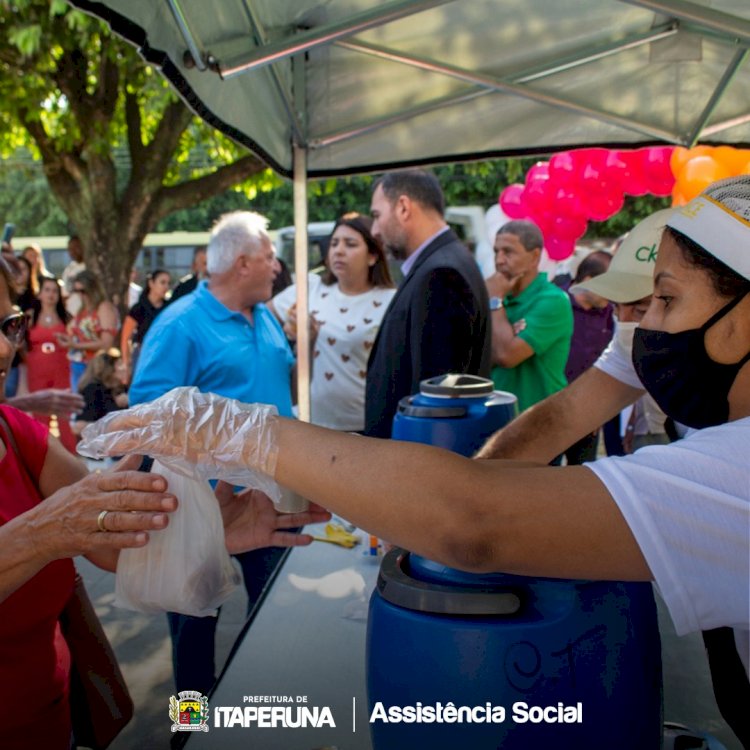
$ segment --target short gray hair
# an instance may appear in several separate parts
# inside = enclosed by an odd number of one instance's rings
[[[229,271],[236,258],[244,254],[253,254],[260,251],[265,241],[271,242],[267,229],[268,220],[258,213],[247,211],[234,211],[222,215],[213,226],[207,248],[207,269],[209,274],[220,274]]]
[[[507,233],[516,236],[525,249],[529,252],[537,248],[543,249],[543,236],[541,231],[535,223],[527,220],[512,220],[504,224],[498,229],[497,234]]]

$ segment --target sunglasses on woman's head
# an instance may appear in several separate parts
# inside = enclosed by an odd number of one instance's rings
[[[22,313],[13,313],[0,320],[0,330],[3,334],[13,346],[20,346],[25,337],[27,324],[27,317]]]

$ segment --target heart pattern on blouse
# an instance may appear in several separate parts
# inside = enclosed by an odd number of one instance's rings
[[[360,370],[359,373],[360,378],[365,379],[367,374],[365,370]]]
[[[365,324],[369,324],[373,322],[373,320],[368,318],[363,318],[363,321]]]
[[[348,308],[340,308],[340,312],[343,314],[347,312],[348,312]]]
[[[364,343],[364,348],[367,350],[371,349],[374,343],[373,341],[369,341],[365,340]]]
[[[353,325],[347,325],[347,332],[352,332],[355,328],[355,326]]]
[[[329,372],[325,372],[325,375],[326,379],[330,381],[334,376],[334,374]]]
[[[382,304],[382,302],[375,300],[373,300],[373,304],[376,308],[381,306]]]
[[[349,355],[345,354],[342,354],[340,355],[343,362],[345,363],[349,361],[351,357]]]
[[[327,341],[331,347],[332,346],[336,343],[336,338],[332,337],[327,337]]]

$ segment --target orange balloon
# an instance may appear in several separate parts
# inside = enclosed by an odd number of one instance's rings
[[[688,159],[690,158],[688,149],[679,145],[678,147],[675,147],[670,158],[670,167],[673,175],[677,178]]]
[[[692,147],[689,151],[689,158],[694,158],[698,156],[712,156],[714,151],[714,147],[706,145],[699,145]]]
[[[743,174],[748,165],[750,158],[750,151],[743,149],[739,149],[729,146],[721,146],[714,149],[713,158],[726,166],[732,176]]]
[[[679,188],[677,182],[671,193],[672,197],[672,205],[673,207],[685,205],[688,201],[682,193]]]
[[[690,200],[698,195],[712,183],[730,176],[728,168],[720,162],[707,155],[700,155],[687,160],[676,181],[676,187],[686,199]]]

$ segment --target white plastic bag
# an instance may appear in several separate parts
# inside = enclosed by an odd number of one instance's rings
[[[149,543],[143,547],[125,549],[120,552],[116,575],[115,606],[150,613],[168,611],[197,616],[212,615],[229,596],[240,581],[240,577],[225,547],[223,524],[219,506],[209,484],[204,480],[193,479],[177,473],[155,460],[152,471],[165,477],[168,483],[168,491],[176,496],[179,502],[178,510],[170,514],[168,526],[163,530],[150,532]]]

